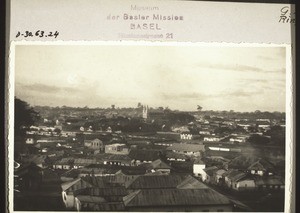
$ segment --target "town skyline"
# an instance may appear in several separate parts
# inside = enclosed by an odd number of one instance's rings
[[[114,104],[118,107],[136,107],[138,102],[154,107],[168,107],[173,110],[188,111],[196,111],[199,104],[205,110],[247,112],[257,111],[255,110],[274,112],[274,111],[285,112],[285,73],[285,48],[281,47],[213,47],[191,46],[148,46],[98,45],[94,46],[84,45],[18,45],[16,49],[15,82],[15,95],[19,98],[34,106],[49,106],[53,107],[60,106],[99,108],[107,108]]]

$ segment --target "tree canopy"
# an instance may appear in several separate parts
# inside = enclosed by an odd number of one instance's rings
[[[15,135],[18,135],[22,133],[22,127],[33,125],[40,117],[38,113],[26,102],[19,99],[15,97],[15,113],[14,111],[15,120],[14,118]]]

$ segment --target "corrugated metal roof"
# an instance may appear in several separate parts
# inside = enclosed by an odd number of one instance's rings
[[[151,163],[153,169],[171,169],[171,167],[167,164],[161,160],[159,159],[156,160]]]
[[[80,181],[82,180],[79,178],[72,181],[63,183],[61,185],[62,190],[64,191],[68,189],[75,184]]]
[[[226,172],[222,175],[227,176],[227,178],[228,178],[233,181],[237,181],[247,176],[247,174],[245,174],[245,173],[238,170],[230,170]]]
[[[189,175],[176,187],[179,189],[201,189],[208,188],[208,186],[207,186],[203,183],[199,181],[195,178],[190,175]]]
[[[198,205],[224,205],[231,204],[228,198],[215,191],[208,188],[209,189],[147,189],[139,190],[130,196],[126,196],[124,199],[125,206],[135,207],[150,206],[175,206]]]
[[[185,177],[184,176],[176,175],[150,175],[146,176],[140,176],[129,182],[126,182],[125,184],[126,188],[131,189],[149,189],[162,188],[160,189],[169,188],[176,188],[178,184],[179,184],[183,181]]]

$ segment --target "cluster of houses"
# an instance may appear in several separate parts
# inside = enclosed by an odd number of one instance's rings
[[[143,174],[133,175],[120,172],[114,176],[97,176],[92,175],[78,178],[72,181],[65,182],[61,185],[62,191],[62,199],[67,209],[75,209],[78,211],[149,211],[153,212],[178,211],[200,211],[223,212],[229,212],[233,210],[233,203],[225,196],[217,192],[199,181],[190,175]]]
[[[62,182],[62,198],[66,208],[81,211],[204,211],[227,212],[233,210],[233,204],[231,200],[211,188],[212,186],[239,192],[263,190],[279,190],[284,189],[284,179],[277,172],[274,165],[265,159],[253,156],[250,160],[240,160],[239,156],[244,154],[243,149],[251,134],[262,134],[273,125],[269,119],[259,119],[254,122],[246,119],[225,120],[211,119],[201,119],[194,123],[192,122],[185,126],[174,128],[174,132],[157,132],[153,135],[130,133],[126,134],[108,127],[105,131],[95,131],[89,128],[78,126],[78,130],[65,130],[59,127],[59,123],[53,127],[42,126],[38,127],[32,126],[27,132],[27,138],[25,138],[26,150],[19,160],[21,167],[15,169],[17,185],[26,175],[26,179],[32,179],[34,175],[28,174],[29,168],[38,173],[39,181],[43,174],[43,169],[51,169],[59,175]],[[238,131],[216,133],[216,128],[227,128]],[[238,157],[225,158],[221,153],[228,153]],[[189,131],[189,126],[197,126],[197,132]]]
[[[215,166],[206,167],[206,165],[203,161],[199,159],[194,162],[193,171],[194,175],[200,178],[204,183],[211,184],[230,189],[234,191],[243,191],[266,190],[279,190],[284,189],[285,184],[284,182],[284,178],[277,174],[276,175],[276,171],[275,166],[266,160],[262,158],[252,157],[253,161],[248,164],[237,166],[239,165],[231,165],[236,159],[230,161],[219,167]]]

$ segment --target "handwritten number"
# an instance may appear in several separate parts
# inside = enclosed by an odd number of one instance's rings
[[[56,39],[59,34],[59,32],[58,31],[52,32],[51,30],[48,34],[41,30],[38,30],[34,33],[33,33],[30,31],[25,31],[25,33],[24,34],[19,31],[17,32],[16,37],[16,38],[22,36],[26,38],[27,37],[34,37],[32,36],[39,37],[53,37],[53,35]]]
[[[59,35],[59,34],[58,30],[57,32],[56,30],[54,34],[55,38]]]

